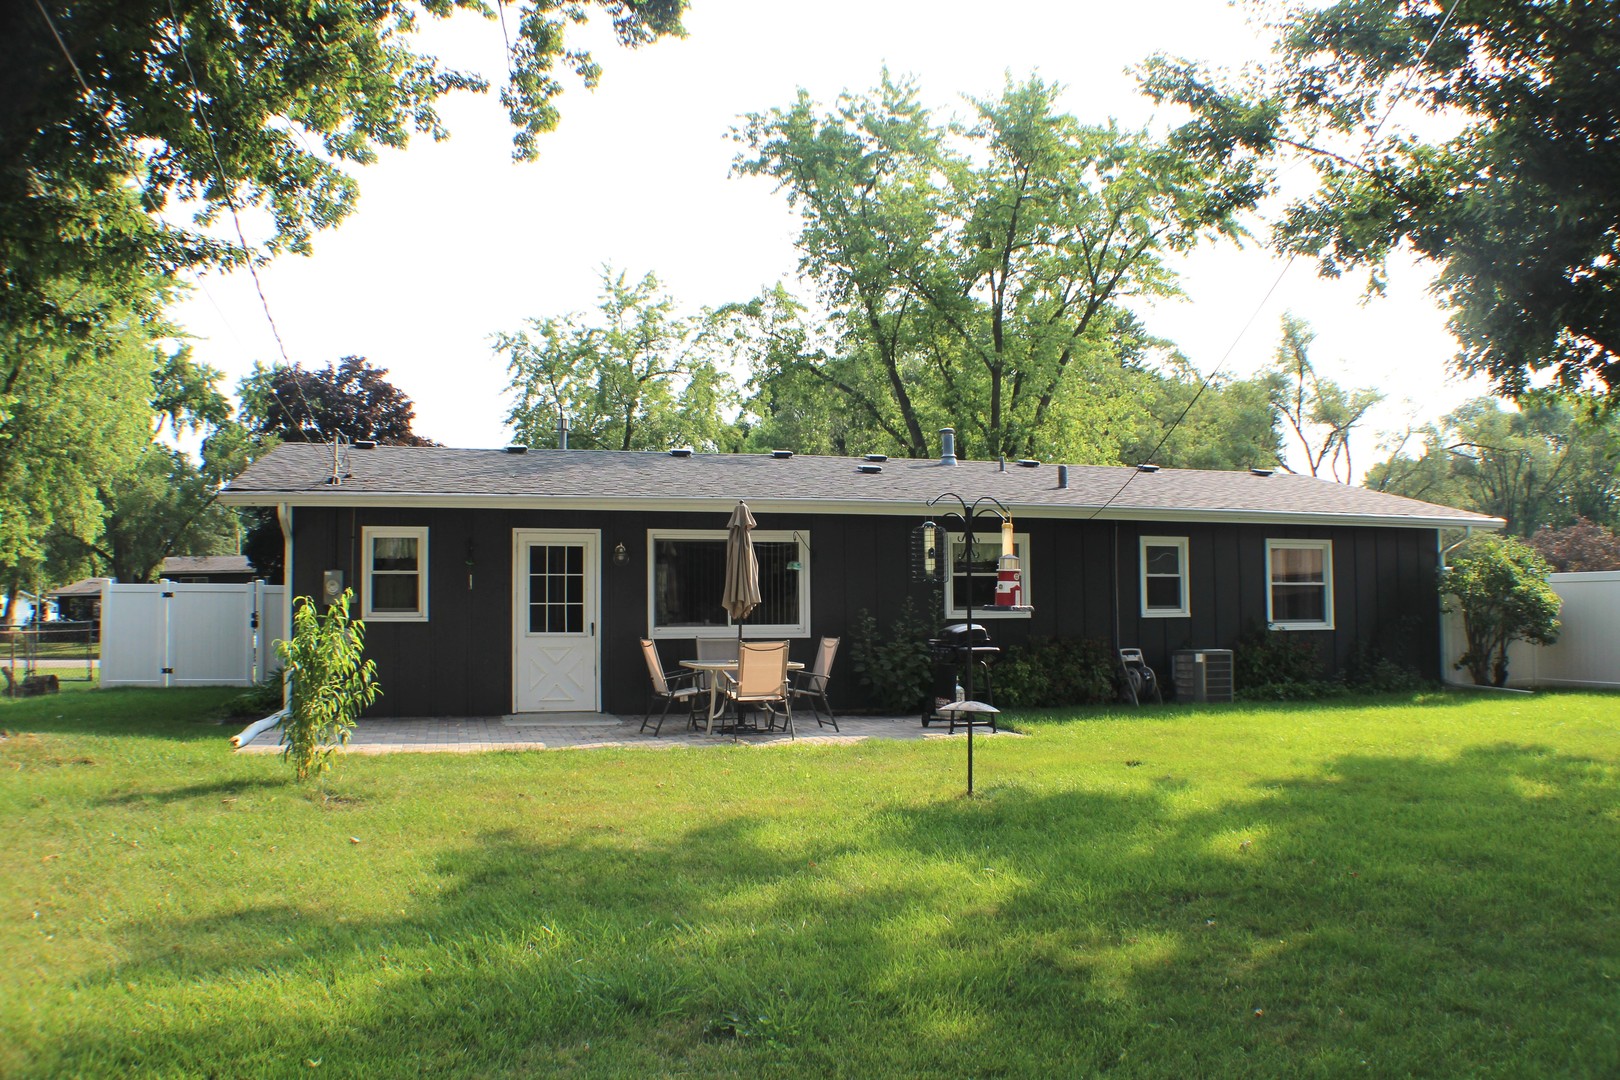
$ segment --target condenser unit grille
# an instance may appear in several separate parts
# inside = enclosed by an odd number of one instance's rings
[[[1175,651],[1172,656],[1172,674],[1177,700],[1196,702],[1231,702],[1233,698],[1233,651],[1224,649],[1189,649]]]

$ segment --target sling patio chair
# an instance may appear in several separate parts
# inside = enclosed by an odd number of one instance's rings
[[[706,698],[706,689],[698,684],[696,671],[664,671],[654,641],[640,638],[640,645],[649,670],[651,688],[646,715],[640,729],[643,733],[652,719],[652,710],[660,699],[664,704],[653,732],[656,738],[661,731],[661,726],[675,702],[682,702],[687,710],[689,727],[696,723],[700,700]]]
[[[784,729],[796,738],[791,705],[791,692],[788,682],[788,642],[744,642],[739,643],[738,668],[735,678],[721,672],[724,692],[740,713],[743,706],[763,706],[770,715],[766,730],[774,729],[776,707],[780,705],[783,715]]]
[[[841,639],[837,637],[824,637],[820,639],[814,663],[809,669],[792,673],[791,698],[796,699],[808,699],[819,728],[830,722],[836,732],[840,730],[827,697],[827,689],[833,665]],[[822,721],[822,710],[826,711],[826,720]]]

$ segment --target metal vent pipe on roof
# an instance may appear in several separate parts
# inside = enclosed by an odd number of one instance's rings
[[[568,450],[568,440],[570,428],[569,420],[565,414],[559,414],[558,427],[558,446],[560,450]]]
[[[955,447],[955,433],[952,427],[938,429],[941,440],[941,454],[940,465],[955,466],[957,462]]]
[[[1059,489],[1067,489],[1069,486],[1069,473],[1067,464],[1060,464],[1057,471],[1058,481],[1057,485]]]

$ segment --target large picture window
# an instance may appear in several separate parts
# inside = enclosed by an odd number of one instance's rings
[[[1141,612],[1143,617],[1186,617],[1190,615],[1188,587],[1188,539],[1184,537],[1142,537],[1140,541],[1141,589]]]
[[[1029,617],[1030,612],[997,609],[994,604],[1001,551],[1001,534],[999,529],[994,532],[975,533],[972,555],[972,607],[975,621],[982,616],[996,618]],[[969,583],[969,568],[964,534],[954,533],[949,536],[950,554],[949,571],[945,579],[945,609],[947,618],[966,618]],[[1022,574],[1023,605],[1030,606],[1034,604],[1029,556],[1029,538],[1027,533],[1014,533],[1014,554],[1019,557]]]
[[[428,532],[427,527],[365,527],[362,531],[363,558],[362,617],[369,621],[426,621],[428,617],[427,596],[427,554]]]
[[[717,636],[736,633],[736,627],[720,604],[725,582],[726,531],[657,530],[649,532],[649,624],[653,638]],[[752,535],[760,576],[761,603],[744,622],[749,637],[808,637],[810,633],[810,582],[809,537],[804,533],[756,530]]]
[[[1333,629],[1332,582],[1332,542],[1325,540],[1267,540],[1268,623],[1273,630]]]

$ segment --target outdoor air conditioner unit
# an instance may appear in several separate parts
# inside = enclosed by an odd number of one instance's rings
[[[1233,702],[1233,651],[1225,649],[1187,649],[1174,652],[1172,656],[1172,672],[1177,701],[1204,702]]]

